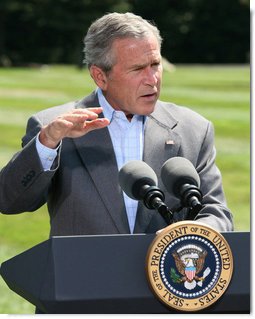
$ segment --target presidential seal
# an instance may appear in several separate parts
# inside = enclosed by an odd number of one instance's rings
[[[231,280],[233,269],[233,259],[231,250],[225,238],[217,231],[201,223],[190,221],[182,221],[168,226],[157,235],[148,250],[146,263],[148,280],[153,292],[159,300],[168,306],[182,311],[191,312],[198,311],[210,306],[214,303],[224,294]]]

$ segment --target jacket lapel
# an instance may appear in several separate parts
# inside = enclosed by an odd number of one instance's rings
[[[158,186],[165,194],[166,190],[160,178],[161,167],[167,159],[177,156],[181,142],[181,138],[178,134],[174,132],[174,128],[178,125],[178,121],[170,115],[169,109],[165,109],[163,103],[158,102],[153,113],[147,118],[145,127],[143,160],[152,167],[158,177]],[[139,203],[135,228],[135,232],[145,232],[155,212],[156,211],[146,209],[142,203]]]
[[[103,201],[107,210],[111,216],[117,228],[120,233],[130,233],[122,192],[119,185],[118,178],[118,171],[117,164],[108,128],[98,130],[92,131],[85,136],[73,140],[84,164],[94,183],[98,191],[100,197]],[[99,103],[96,94],[94,93],[76,104],[76,108],[87,107],[98,107]],[[102,113],[99,117],[103,117]]]

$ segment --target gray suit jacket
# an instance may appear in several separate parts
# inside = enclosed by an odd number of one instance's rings
[[[93,131],[83,137],[75,139],[68,138],[64,139],[57,158],[51,171],[43,171],[35,146],[35,137],[42,127],[57,116],[74,108],[99,106],[97,96],[93,93],[79,102],[73,102],[48,109],[38,113],[29,119],[27,127],[27,132],[23,140],[23,149],[17,153],[1,172],[0,179],[0,212],[8,214],[14,214],[29,211],[34,211],[47,201],[50,218],[52,235],[106,234],[123,233],[130,233],[122,192],[118,183],[118,169],[110,136],[107,128]],[[228,231],[233,229],[231,213],[226,207],[222,186],[221,175],[215,164],[214,132],[211,123],[196,113],[186,108],[158,101],[154,111],[146,122],[145,131],[143,160],[153,168],[159,178],[159,186],[165,193],[166,197],[165,201],[169,208],[178,207],[180,203],[177,199],[168,194],[160,178],[160,169],[163,163],[168,159],[175,156],[183,156],[192,162],[200,176],[204,207],[197,216],[197,220],[207,224],[221,231]],[[139,203],[134,233],[143,233],[154,232],[166,226],[162,217],[155,211],[146,209],[143,204]],[[188,211],[184,209],[174,215],[179,220],[184,220]]]

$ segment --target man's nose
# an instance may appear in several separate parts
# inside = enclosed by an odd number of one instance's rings
[[[149,67],[144,70],[144,83],[145,85],[154,86],[158,83],[158,73],[151,67]]]

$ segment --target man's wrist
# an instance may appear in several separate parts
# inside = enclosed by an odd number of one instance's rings
[[[58,146],[61,140],[60,141],[56,141],[54,140],[47,134],[46,129],[42,128],[40,133],[39,134],[39,139],[40,143],[47,147],[52,149],[56,149]]]

